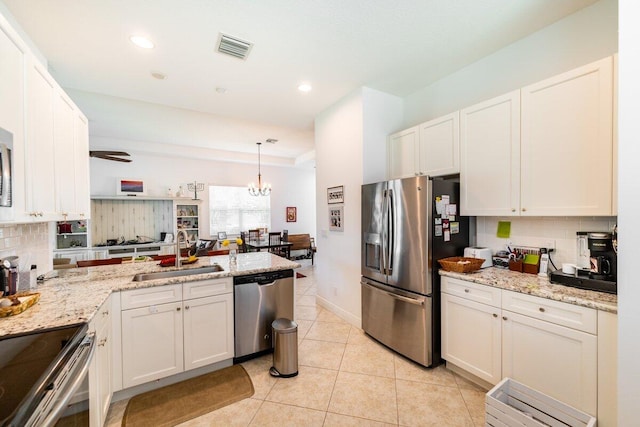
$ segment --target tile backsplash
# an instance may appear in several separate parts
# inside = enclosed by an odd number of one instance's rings
[[[489,247],[495,252],[504,249],[507,244],[514,246],[546,247],[552,240],[555,245],[555,252],[552,253],[551,257],[556,266],[560,269],[562,263],[576,263],[577,255],[576,231],[611,231],[617,221],[617,217],[476,217],[477,245]],[[511,227],[510,238],[506,239],[496,237],[498,221],[511,221]]]
[[[49,240],[49,223],[33,223],[31,224],[5,225],[0,225],[0,259],[10,256],[19,256],[19,267],[21,271],[29,270],[31,265],[37,265],[37,270],[39,275],[52,270],[52,255]]]

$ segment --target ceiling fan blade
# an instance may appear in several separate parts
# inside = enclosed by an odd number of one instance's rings
[[[118,157],[115,157],[107,155],[99,155],[93,157],[109,160],[121,162],[127,162],[127,163],[132,161],[131,159],[127,159]]]
[[[117,151],[99,150],[94,150],[90,151],[90,156],[99,155],[99,154],[110,155],[125,156],[129,156],[129,153],[121,151]]]
[[[129,156],[127,152],[117,151],[94,150],[89,152],[89,157],[100,158],[102,159],[123,162],[131,162],[132,160],[119,157],[113,157],[116,156]]]

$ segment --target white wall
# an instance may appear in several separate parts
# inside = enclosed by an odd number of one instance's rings
[[[180,184],[186,189],[186,183],[197,181],[206,185],[245,186],[252,181],[257,181],[257,151],[255,157],[256,165],[172,157],[135,152],[136,141],[127,141],[128,145],[134,148],[131,152],[132,163],[123,163],[92,158],[90,162],[91,195],[115,195],[117,180],[121,178],[143,179],[149,196],[165,196],[170,187],[175,194]],[[276,167],[261,165],[263,180],[272,185],[271,202],[272,215],[270,229],[274,231],[288,229],[290,234],[307,233],[316,237],[315,180],[315,170],[311,168]],[[208,238],[209,231],[208,190],[197,195],[202,200],[201,237]],[[287,206],[297,206],[297,223],[287,223],[285,215]],[[92,145],[97,138],[101,144],[109,144],[109,139],[90,137]]]
[[[398,130],[404,129],[428,120],[507,92],[610,55],[617,52],[617,0],[602,0],[594,4],[504,48],[406,97],[404,123]]]
[[[640,157],[640,145],[637,140],[640,133],[640,121],[638,117],[640,109],[640,23],[640,4],[635,0],[620,0],[619,102],[619,161],[618,165],[619,199],[619,242],[618,289],[618,420],[621,427],[638,425],[640,394],[640,364],[637,359],[640,354],[640,341],[639,337],[640,323],[640,285],[638,277],[638,247],[640,247],[640,228],[637,223],[640,216],[640,203],[637,198],[640,193],[640,169],[637,164]]]
[[[318,291],[317,297],[320,304],[329,308],[356,326],[361,326],[360,272],[361,210],[361,184],[384,179],[386,174],[386,146],[387,136],[399,123],[403,106],[399,98],[367,88],[361,88],[344,98],[316,117],[315,125],[316,139],[316,159],[317,217],[319,234],[316,272]],[[328,187],[344,185],[344,232],[328,231],[328,208],[326,193]]]

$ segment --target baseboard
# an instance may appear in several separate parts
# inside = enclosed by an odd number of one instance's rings
[[[349,323],[354,326],[362,329],[362,319],[346,311],[340,307],[325,299],[317,295],[316,296],[316,303]]]
[[[490,390],[495,386],[490,383],[468,372],[454,364],[447,361],[445,361],[446,367],[449,370],[480,387],[486,390],[486,391]]]

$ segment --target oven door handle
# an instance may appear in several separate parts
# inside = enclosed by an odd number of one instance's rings
[[[80,345],[82,354],[78,354],[79,360],[68,374],[72,382],[65,385],[64,393],[56,399],[56,404],[50,410],[43,421],[37,425],[47,427],[54,426],[66,408],[68,402],[80,387],[88,371],[96,349],[95,340],[95,333],[88,334]]]

